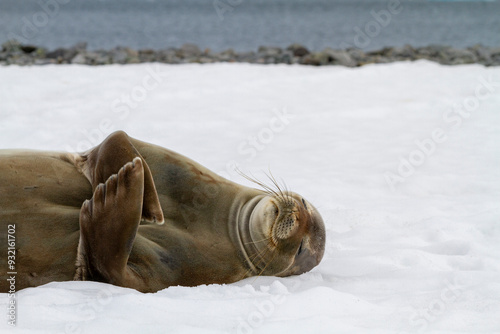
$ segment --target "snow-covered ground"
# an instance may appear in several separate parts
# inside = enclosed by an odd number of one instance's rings
[[[97,67],[72,66],[0,67],[0,148],[22,148],[81,151],[93,146],[114,130],[123,129],[131,136],[173,149],[238,182],[249,184],[233,170],[235,165],[261,179],[269,169],[292,189],[310,200],[322,213],[327,229],[326,253],[322,263],[311,272],[290,278],[258,277],[223,286],[172,287],[151,295],[94,282],[63,282],[18,291],[16,331],[7,324],[7,294],[0,294],[0,333],[261,333],[500,333],[500,69],[474,65],[447,67],[424,61],[370,66],[353,69],[338,67],[262,66],[243,64],[187,65],[150,64]]]

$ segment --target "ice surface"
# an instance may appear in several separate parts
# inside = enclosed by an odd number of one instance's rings
[[[14,331],[7,323],[7,294],[0,294],[0,307],[4,309],[0,333],[418,333],[500,333],[500,69],[472,65],[448,67],[424,61],[369,66],[352,69],[340,67],[264,66],[241,64],[189,65],[150,64],[96,67],[74,66],[0,67],[0,148],[19,148],[85,151],[116,129],[126,130],[133,137],[176,150],[232,180],[249,185],[233,170],[235,166],[262,179],[268,170],[315,205],[322,214],[327,228],[326,254],[321,264],[309,273],[290,278],[255,277],[230,285],[168,288],[153,295],[93,282],[62,282],[18,291],[17,326]]]

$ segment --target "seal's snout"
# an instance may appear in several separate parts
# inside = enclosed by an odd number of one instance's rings
[[[288,249],[293,250],[291,265],[278,276],[286,276],[300,274],[310,270],[319,264],[324,254],[325,242],[325,230],[324,223],[319,213],[313,205],[297,194],[291,193],[288,197],[293,199],[288,201],[289,205],[294,205],[289,208],[291,215],[281,220],[282,228],[289,233],[288,238],[285,243],[289,245]]]
[[[281,221],[277,222],[274,235],[279,239],[287,239],[293,232],[296,229],[297,225],[297,221],[294,215],[289,215],[289,216],[285,218]]]
[[[285,192],[275,196],[267,196],[261,199],[254,207],[250,218],[249,231],[252,242],[248,244],[253,247],[249,253],[253,254],[255,261],[252,263],[257,270],[257,274],[286,276],[299,274],[310,270],[320,263],[324,252],[325,236],[324,223],[314,206],[297,194]]]
[[[293,236],[296,232],[299,226],[299,221],[297,215],[298,209],[294,202],[289,202],[283,203],[279,202],[274,205],[278,208],[277,212],[278,212],[271,232],[273,239],[276,243],[280,241],[285,240]]]

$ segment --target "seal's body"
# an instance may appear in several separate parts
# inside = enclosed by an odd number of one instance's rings
[[[6,272],[16,272],[16,289],[40,285],[52,281],[72,280],[75,270],[74,266],[79,236],[79,218],[81,205],[85,199],[92,197],[92,188],[88,181],[63,154],[53,153],[34,152],[0,151],[0,243],[3,247],[3,252],[0,256],[0,291],[5,292],[7,289]],[[14,270],[8,270],[7,255],[8,231],[10,225],[16,232],[11,234],[15,243],[14,266]]]
[[[37,152],[0,151],[0,243],[7,245],[7,229],[14,227],[16,286],[17,290],[54,281],[81,280],[94,280],[133,288],[145,292],[153,292],[172,285],[190,286],[214,283],[230,283],[254,275],[274,275],[285,276],[306,271],[318,264],[324,252],[324,227],[320,216],[312,206],[296,194],[279,192],[271,193],[238,185],[219,176],[193,161],[172,151],[133,139],[121,131],[109,136],[101,145],[84,154]],[[0,256],[1,276],[0,291],[8,291],[5,273],[8,267],[7,256]]]

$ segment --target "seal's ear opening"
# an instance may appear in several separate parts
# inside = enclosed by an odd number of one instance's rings
[[[164,217],[152,175],[149,167],[144,159],[132,143],[129,136],[124,131],[117,131],[108,136],[101,144],[90,150],[80,155],[79,161],[77,161],[77,166],[81,172],[85,175],[92,185],[93,192],[99,184],[104,183],[112,175],[118,173],[121,167],[127,163],[132,161],[137,157],[141,158],[144,170],[144,191],[142,221],[160,224],[164,224]]]

